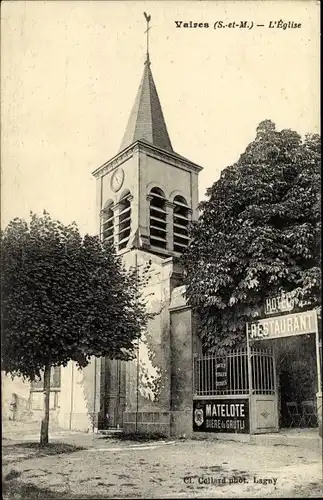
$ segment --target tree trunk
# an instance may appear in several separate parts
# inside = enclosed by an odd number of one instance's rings
[[[45,366],[44,377],[44,418],[42,419],[41,426],[40,445],[44,446],[48,444],[49,419],[49,414],[50,392],[50,381],[51,365],[49,364]]]

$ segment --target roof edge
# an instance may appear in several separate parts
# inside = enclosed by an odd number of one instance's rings
[[[125,161],[129,157],[133,150],[141,146],[147,150],[154,151],[163,155],[164,156],[180,162],[194,170],[198,173],[203,170],[203,167],[184,157],[175,152],[170,152],[147,142],[140,140],[136,141],[119,152],[109,160],[93,171],[92,175],[97,178],[101,171],[108,168],[111,164],[119,159]]]

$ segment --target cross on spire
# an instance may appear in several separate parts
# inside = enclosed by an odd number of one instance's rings
[[[146,18],[147,28],[145,32],[147,34],[146,43],[147,43],[146,48],[146,63],[150,63],[149,54],[149,31],[151,28],[149,25],[151,19],[151,15],[149,15],[145,12],[144,11],[145,20]]]

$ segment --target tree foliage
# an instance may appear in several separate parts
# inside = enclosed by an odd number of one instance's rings
[[[236,163],[224,169],[219,180],[207,190],[208,200],[200,203],[201,216],[191,229],[192,242],[183,257],[186,291],[189,302],[199,316],[200,334],[206,348],[235,347],[245,339],[245,324],[258,314],[266,296],[293,291],[296,300],[310,308],[319,306],[321,293],[320,252],[321,231],[320,196],[320,136],[308,134],[303,141],[296,132],[289,130],[277,131],[272,121],[266,120],[258,126],[255,140],[249,145]]]
[[[141,294],[141,287],[145,279],[145,272],[140,278],[135,268],[127,272],[111,246],[104,246],[97,237],[86,235],[83,239],[74,223],[68,226],[51,219],[47,212],[41,218],[32,213],[30,224],[21,219],[14,219],[1,235],[2,245],[2,345],[3,349],[2,364],[6,372],[33,380],[38,377],[48,362],[53,366],[65,365],[71,360],[76,361],[80,367],[85,367],[92,356],[126,359],[132,357],[134,343],[147,323],[148,315]]]

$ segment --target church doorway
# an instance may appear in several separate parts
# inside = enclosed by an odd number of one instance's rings
[[[103,379],[104,383],[102,384],[104,389],[101,395],[101,406],[99,427],[101,430],[106,429],[122,429],[123,425],[123,415],[126,405],[126,362],[119,360],[113,360],[105,358],[102,368],[101,376]]]

